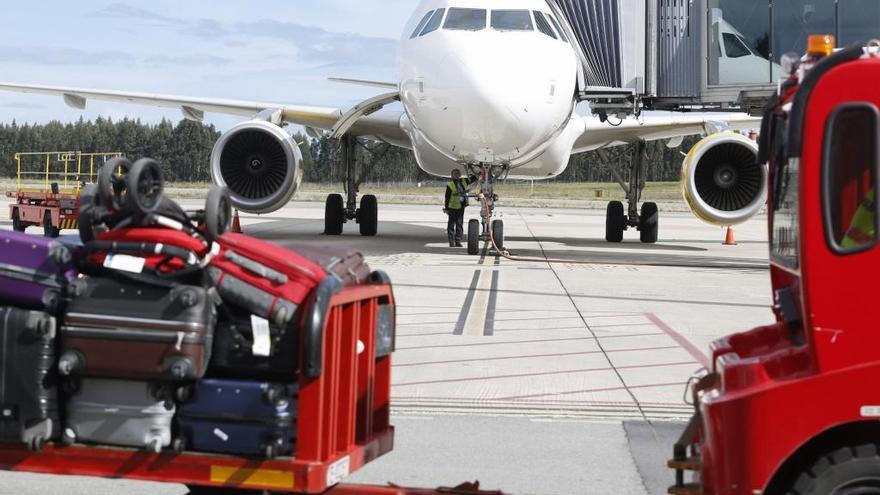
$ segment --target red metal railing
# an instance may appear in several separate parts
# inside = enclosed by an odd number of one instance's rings
[[[377,315],[381,304],[394,304],[391,285],[358,285],[344,289],[332,297],[325,325],[322,374],[314,379],[301,376],[297,426],[297,446],[295,457],[267,460],[191,452],[154,454],[131,449],[77,445],[70,446],[50,445],[40,452],[29,452],[21,445],[0,445],[0,469],[43,473],[121,478],[200,485],[248,488],[297,493],[322,493],[351,472],[392,449],[394,432],[389,422],[391,355],[375,358]]]

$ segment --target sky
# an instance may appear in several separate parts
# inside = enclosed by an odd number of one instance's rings
[[[420,1],[414,0],[153,0],[146,2],[102,0],[40,1],[5,0],[3,6],[4,27],[0,32],[0,81],[67,86],[336,107],[346,109],[381,90],[328,82],[326,78],[334,76],[397,82],[396,47],[404,26]],[[181,117],[180,111],[90,100],[84,111],[67,108],[60,97],[0,93],[0,122],[43,123],[53,120],[74,121],[82,117],[140,118],[147,122],[157,122],[164,117],[177,122]],[[226,129],[241,120],[237,118],[207,113],[205,121]]]

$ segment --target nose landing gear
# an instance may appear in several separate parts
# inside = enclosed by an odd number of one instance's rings
[[[507,165],[468,165],[469,172],[478,177],[479,192],[471,193],[467,196],[477,199],[480,206],[480,219],[470,219],[468,226],[468,255],[479,255],[479,241],[487,242],[490,249],[500,251],[504,250],[504,225],[501,219],[493,219],[495,204],[498,200],[498,196],[494,191],[494,186],[497,181],[502,180],[507,176],[509,169]]]

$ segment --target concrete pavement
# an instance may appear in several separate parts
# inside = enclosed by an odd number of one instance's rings
[[[323,204],[293,203],[276,213],[260,216],[242,215],[245,232],[275,242],[335,243],[362,249],[372,268],[388,271],[394,283],[398,307],[398,339],[394,360],[392,405],[397,432],[395,450],[351,478],[357,481],[433,486],[480,479],[485,488],[501,488],[512,493],[556,494],[589,493],[663,493],[672,478],[663,466],[690,407],[683,402],[684,382],[704,363],[708,343],[719,336],[772,322],[765,219],[761,217],[735,230],[739,246],[722,246],[723,231],[681,213],[661,213],[659,244],[641,245],[636,232],[627,232],[623,245],[604,243],[604,211],[501,208],[508,248],[513,255],[573,259],[597,264],[515,262],[488,256],[467,256],[465,250],[446,247],[445,220],[438,206],[380,205],[379,237],[363,239],[351,223],[340,238],[323,237]],[[181,486],[164,486],[0,473],[0,494],[37,495],[65,483],[65,494],[183,493]],[[632,266],[608,266],[607,262],[634,262]]]

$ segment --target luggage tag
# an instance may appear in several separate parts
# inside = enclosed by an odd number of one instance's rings
[[[132,273],[142,273],[146,262],[145,258],[121,254],[108,254],[105,258],[103,265],[107,268]]]
[[[251,315],[251,325],[253,338],[252,353],[254,356],[269,357],[271,354],[271,337],[269,325],[269,321],[256,315]]]

